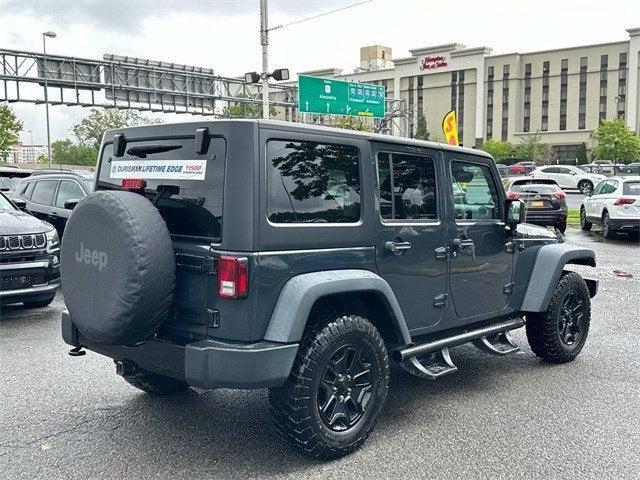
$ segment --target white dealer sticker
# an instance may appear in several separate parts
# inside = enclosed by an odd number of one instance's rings
[[[207,160],[173,160],[151,161],[144,160],[136,161],[125,160],[123,161],[113,161],[111,167],[110,178],[130,178],[155,179],[205,180]]]

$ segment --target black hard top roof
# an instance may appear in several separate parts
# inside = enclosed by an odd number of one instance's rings
[[[147,135],[156,129],[171,129],[181,133],[191,132],[198,128],[222,124],[245,123],[255,124],[260,128],[265,128],[293,132],[324,134],[348,138],[358,138],[373,141],[419,147],[424,147],[477,155],[492,159],[489,154],[481,150],[455,146],[446,144],[368,132],[357,131],[303,123],[274,120],[254,119],[220,119],[200,122],[187,122],[171,124],[164,124],[118,129],[105,132],[102,143],[109,142],[116,133],[125,133],[129,132],[139,135]]]

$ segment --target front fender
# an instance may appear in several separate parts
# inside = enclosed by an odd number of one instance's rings
[[[524,312],[543,312],[548,308],[556,286],[567,264],[578,264],[596,267],[595,252],[591,249],[563,243],[545,245],[539,248],[520,310]],[[590,280],[589,290],[594,296],[597,290],[597,281]]]
[[[378,292],[386,301],[392,312],[397,329],[401,335],[404,343],[409,345],[411,338],[406,323],[397,300],[389,284],[379,276],[369,270],[342,270],[322,271],[303,274],[293,277],[284,285],[274,309],[264,339],[268,341],[289,343],[301,341],[308,317],[315,302],[322,297],[329,295],[350,292]]]

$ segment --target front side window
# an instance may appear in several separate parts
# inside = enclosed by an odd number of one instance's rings
[[[84,192],[78,184],[74,181],[66,180],[62,180],[57,193],[55,205],[57,207],[64,208],[65,203],[71,200],[81,200],[85,196]]]
[[[53,197],[58,181],[56,180],[41,180],[36,182],[33,192],[31,196],[31,200],[35,203],[46,205],[53,205]]]
[[[270,140],[267,144],[267,213],[269,221],[276,223],[354,223],[360,220],[361,208],[359,150],[353,146],[302,141]]]
[[[378,154],[378,178],[380,205],[380,212],[382,219],[399,221],[408,220],[437,220],[436,176],[433,159],[421,156],[384,152]]]
[[[484,220],[501,218],[500,199],[495,181],[488,166],[460,161],[453,161],[451,165],[452,182],[455,216],[457,220]]]

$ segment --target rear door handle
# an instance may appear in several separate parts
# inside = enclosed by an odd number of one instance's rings
[[[465,239],[457,238],[453,240],[453,244],[460,249],[474,248],[474,241],[471,239]]]
[[[396,241],[387,241],[385,244],[385,249],[390,252],[396,255],[401,255],[405,250],[409,250],[412,246],[410,242],[401,241],[400,239]]]

